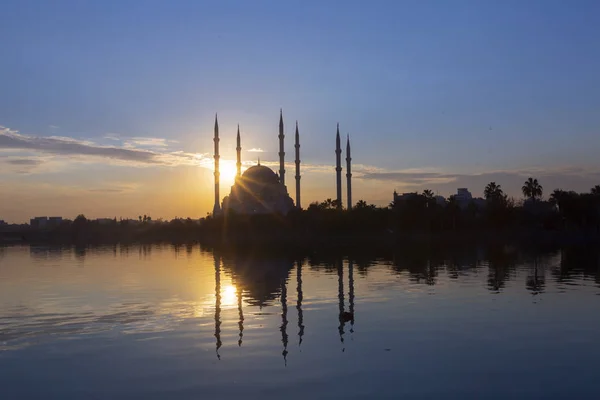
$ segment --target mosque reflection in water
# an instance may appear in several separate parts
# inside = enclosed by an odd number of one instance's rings
[[[288,314],[288,282],[292,269],[296,274],[296,302],[295,309],[297,316],[297,332],[298,346],[302,345],[305,329],[302,303],[304,298],[302,277],[303,269],[303,260],[298,260],[263,258],[236,256],[231,258],[223,257],[217,252],[213,252],[215,276],[215,297],[214,332],[217,358],[221,358],[219,351],[223,344],[221,338],[222,331],[221,327],[222,297],[221,274],[228,272],[231,276],[236,291],[238,315],[238,346],[242,346],[244,331],[244,313],[243,304],[260,308],[279,303],[281,310],[281,323],[279,328],[281,335],[283,362],[287,362],[289,338],[288,331],[289,327]],[[350,326],[349,331],[353,334],[355,321],[354,312],[355,307],[354,274],[354,262],[348,261],[347,265],[347,276],[349,288],[348,295],[348,309],[345,304],[344,263],[341,258],[335,262],[338,284],[338,326],[339,340],[343,345],[346,325]]]

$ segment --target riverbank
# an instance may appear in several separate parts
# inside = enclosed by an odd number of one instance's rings
[[[213,247],[233,247],[237,248],[277,246],[283,248],[293,247],[310,249],[332,247],[394,247],[398,245],[435,243],[456,244],[493,243],[511,245],[574,245],[600,243],[600,236],[594,232],[576,232],[533,230],[487,230],[429,232],[398,232],[338,233],[332,234],[287,232],[263,233],[240,234],[233,232],[222,234],[192,230],[188,231],[154,231],[78,232],[52,232],[48,231],[6,232],[0,233],[0,244],[5,245],[15,244],[64,245],[132,244],[167,243],[198,243]]]

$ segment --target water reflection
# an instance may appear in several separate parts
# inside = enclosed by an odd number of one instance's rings
[[[214,318],[215,324],[215,331],[214,335],[216,339],[216,354],[218,359],[220,360],[220,356],[219,351],[222,345],[221,336],[221,317],[220,319],[221,311],[221,279],[220,277],[221,273],[220,258],[219,254],[215,252],[213,255],[214,259],[215,277],[215,314]]]
[[[298,340],[299,338],[298,346],[301,346],[303,338],[304,332],[304,322],[302,306],[303,297],[302,280],[302,261],[296,261],[296,268],[297,276],[296,274],[297,286],[297,303],[296,307],[297,311],[298,331]]]
[[[237,298],[238,302],[238,314],[239,318],[238,325],[239,332],[238,337],[239,337],[238,342],[238,347],[241,347],[243,340],[243,333],[244,329],[243,322],[244,324],[243,303],[243,299],[242,292],[241,288],[238,287],[236,293]]]
[[[219,360],[230,332],[239,348],[251,344],[253,320],[262,316],[259,330],[276,334],[284,364],[288,363],[290,348],[289,327],[295,326],[298,348],[304,344],[307,317],[329,304],[337,311],[329,310],[329,325],[336,314],[337,341],[345,353],[348,336],[355,333],[356,279],[371,283],[358,293],[363,309],[365,300],[384,295],[393,303],[407,289],[426,287],[460,288],[467,293],[473,287],[487,288],[489,292],[500,295],[510,288],[521,290],[539,298],[579,287],[600,287],[599,252],[594,248],[568,247],[556,250],[524,250],[503,246],[472,249],[457,248],[404,248],[386,252],[349,254],[310,254],[306,259],[264,253],[197,250],[199,246],[127,245],[99,247],[43,247],[1,248],[0,289],[0,347],[6,349],[36,343],[40,337],[50,338],[54,335],[76,335],[110,330],[120,326],[125,332],[157,332],[176,329],[180,322],[196,318],[211,326],[211,344]],[[199,285],[210,281],[206,291],[198,293],[196,287],[187,295],[180,293],[191,272],[200,274],[196,279]],[[195,269],[173,270],[169,263],[183,263]],[[76,274],[67,267],[71,265],[82,266],[87,265]],[[322,327],[309,327],[310,332],[321,335]],[[308,310],[304,309],[308,295],[314,301]],[[336,279],[334,283],[321,279],[324,274]],[[295,304],[296,312],[290,314],[289,303]],[[157,293],[165,293],[165,298],[156,299]],[[308,278],[310,284],[308,294],[305,285]],[[202,275],[206,269],[212,276]]]
[[[281,333],[283,348],[282,355],[284,359],[284,362],[287,366],[287,355],[288,353],[287,348],[288,342],[287,327],[288,323],[287,316],[287,284],[286,280],[282,280],[281,285],[281,306],[282,310],[281,319],[281,325],[280,329]]]

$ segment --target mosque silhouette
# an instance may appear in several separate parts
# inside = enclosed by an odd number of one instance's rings
[[[289,196],[285,182],[285,166],[284,125],[282,112],[280,109],[279,132],[279,172],[277,173],[259,162],[242,173],[241,168],[241,138],[238,124],[236,150],[237,156],[235,181],[228,196],[224,197],[222,203],[220,198],[219,143],[219,129],[217,116],[215,116],[214,135],[214,197],[213,215],[217,215],[223,212],[233,211],[240,214],[262,214],[277,213],[285,215],[294,208],[301,209],[300,138],[297,120],[295,130],[295,201]],[[336,156],[336,193],[337,207],[342,209],[342,188],[341,143],[338,123],[337,127],[335,152]],[[346,147],[347,208],[350,209],[352,205],[351,166],[351,156],[350,142],[348,135]]]

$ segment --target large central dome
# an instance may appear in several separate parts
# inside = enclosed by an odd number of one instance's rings
[[[226,210],[233,210],[238,213],[247,214],[254,214],[277,213],[286,214],[294,207],[293,200],[289,197],[285,185],[281,184],[279,177],[274,171],[267,167],[259,164],[248,168],[235,182],[231,189],[231,193],[223,201],[222,209]]]
[[[242,174],[242,180],[246,181],[265,184],[275,184],[279,183],[279,179],[277,175],[269,168],[261,165],[257,165],[249,168]]]

